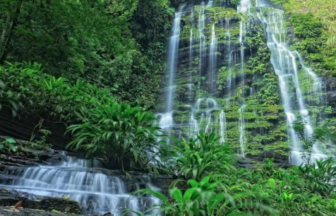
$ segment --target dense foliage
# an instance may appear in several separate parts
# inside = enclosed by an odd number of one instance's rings
[[[162,60],[164,59],[165,41],[170,29],[170,20],[174,10],[169,7],[169,1],[156,0],[152,1],[125,0],[81,1],[60,0],[43,1],[5,0],[0,2],[0,65],[6,61],[13,62],[36,62],[42,65],[46,73],[59,77],[67,78],[71,83],[75,83],[77,79],[81,78],[99,87],[108,87],[117,99],[138,103],[147,107],[153,106],[163,67]]]
[[[213,134],[201,133],[188,140],[182,139],[165,146],[158,140],[160,130],[155,124],[155,118],[153,114],[133,105],[137,104],[145,108],[152,108],[159,88],[161,73],[164,67],[162,60],[164,56],[165,42],[170,26],[170,19],[174,11],[167,0],[105,0],[97,1],[41,0],[30,1],[18,0],[5,0],[0,2],[0,108],[7,107],[12,110],[14,115],[26,112],[39,116],[44,119],[65,123],[74,140],[67,146],[71,149],[86,152],[88,157],[100,157],[108,167],[114,168],[121,164],[122,169],[145,169],[156,172],[159,167],[178,178],[169,191],[169,197],[156,191],[142,190],[137,193],[155,196],[161,200],[161,204],[152,206],[147,212],[155,211],[173,215],[336,215],[336,198],[334,181],[336,173],[335,162],[331,158],[318,161],[313,165],[308,163],[286,169],[276,167],[271,160],[265,160],[265,164],[256,164],[250,169],[236,167],[236,158],[229,144],[219,142],[220,138]],[[294,0],[285,1],[273,0],[278,3],[284,3],[290,14],[289,25],[296,37],[293,41],[293,47],[305,54],[306,58],[315,65],[321,75],[336,75],[334,16],[322,16],[327,11],[335,11],[330,2],[309,11],[300,1]],[[276,93],[278,89],[276,76],[268,71],[269,54],[261,32],[253,38],[247,40],[248,46],[253,44],[260,48],[257,54],[247,60],[246,73],[260,75],[262,82],[253,84],[261,89],[251,101],[247,100],[248,105],[255,105],[252,115],[246,117],[250,120],[259,118],[257,111],[265,111],[264,121],[255,124],[267,129],[274,126],[265,120],[273,121],[278,118],[280,96]],[[267,138],[253,137],[258,149],[261,142],[269,142],[273,140],[284,142],[284,133],[279,129],[269,132]],[[8,139],[0,142],[0,151],[8,153],[21,151],[15,140]],[[303,140],[304,147],[311,148],[315,140],[314,136],[311,140]],[[237,119],[236,112],[227,112],[228,119]],[[182,0],[171,0],[174,7],[186,1]],[[320,0],[306,0],[307,4],[321,4]],[[227,70],[223,67],[219,74],[224,80]],[[40,146],[48,146],[43,138]],[[9,62],[37,62],[35,63],[7,63]],[[139,216],[145,213],[133,212]],[[238,1],[232,1],[232,5],[236,5]],[[253,129],[258,126],[250,124]],[[231,130],[237,133],[236,127]],[[237,100],[242,97],[237,94]]]
[[[161,200],[161,204],[155,204],[148,209],[145,213],[130,211],[140,215],[151,213],[157,214],[161,211],[167,215],[192,215],[197,216],[204,215],[280,215],[284,216],[289,215],[335,215],[336,205],[336,196],[333,183],[336,173],[336,169],[334,160],[331,158],[319,161],[315,164],[303,164],[298,167],[293,167],[286,169],[276,167],[272,160],[266,159],[264,164],[255,164],[253,168],[209,169],[205,176],[197,180],[191,175],[181,175],[187,180],[189,187],[182,184],[184,179],[173,182],[169,191],[169,198],[159,192],[147,189],[138,191],[137,193],[146,194],[157,197]],[[234,159],[227,158],[235,157],[228,152],[226,154],[227,159],[212,160],[215,166],[222,162],[223,166],[232,167]],[[201,145],[202,141],[206,137],[212,137],[215,135],[204,134],[200,134],[195,142]],[[215,144],[216,137],[211,142],[207,142],[205,152],[211,154],[212,151],[210,146]],[[176,148],[177,153],[181,158],[185,158],[189,157],[189,151],[182,152]],[[185,170],[185,166],[176,166],[177,173],[189,174]]]
[[[68,146],[76,150],[83,149],[87,152],[87,156],[91,157],[99,155],[106,162],[107,166],[111,167],[115,164],[123,164],[126,158],[130,168],[151,168],[152,162],[156,157],[154,151],[152,158],[148,158],[147,154],[155,150],[159,128],[154,124],[155,118],[153,114],[149,112],[143,112],[139,107],[132,107],[126,103],[116,103],[107,90],[98,88],[94,85],[90,84],[83,80],[77,80],[75,84],[71,84],[66,78],[57,78],[42,72],[40,64],[7,64],[4,66],[0,66],[0,95],[2,96],[0,102],[0,107],[9,107],[16,114],[26,110],[45,119],[52,121],[59,121],[65,123],[69,126],[68,131],[73,133],[74,137],[73,141]]]

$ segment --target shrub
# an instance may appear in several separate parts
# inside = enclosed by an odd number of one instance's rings
[[[125,103],[118,104],[114,103],[110,105],[99,104],[97,108],[93,109],[89,115],[81,115],[82,123],[76,125],[72,125],[67,129],[74,135],[74,140],[68,144],[68,147],[75,150],[84,149],[88,156],[98,156],[103,157],[107,165],[111,168],[116,162],[121,163],[123,171],[125,159],[129,160],[130,168],[152,168],[153,162],[156,158],[156,151],[158,143],[157,136],[159,132],[159,128],[154,124],[155,118],[153,114],[149,112],[143,112],[137,107],[133,108],[129,105]],[[149,152],[152,152],[153,157],[148,157]]]

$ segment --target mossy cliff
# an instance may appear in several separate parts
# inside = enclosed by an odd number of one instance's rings
[[[237,13],[235,9],[216,5],[209,7],[197,5],[185,8],[182,16],[177,68],[175,77],[173,118],[174,122],[174,131],[171,135],[188,137],[192,132],[194,126],[192,122],[198,121],[197,129],[222,134],[225,141],[229,143],[240,152],[242,141],[244,150],[246,156],[250,157],[266,155],[280,155],[285,161],[290,153],[289,149],[291,145],[287,134],[288,128],[286,121],[286,115],[283,109],[279,86],[279,80],[271,64],[271,54],[265,38],[265,27],[258,19]],[[303,68],[298,68],[303,97],[308,101],[307,107],[314,127],[319,126],[324,118],[324,113],[330,111],[327,101],[321,105],[321,98],[325,98],[324,92],[318,97],[311,94],[312,79],[308,79]],[[163,95],[157,106],[158,112],[165,112],[165,103]],[[169,78],[169,73],[162,80],[162,96],[167,90],[166,85]],[[216,37],[217,45],[215,54],[211,52],[211,43],[214,33]],[[216,58],[216,63],[215,67],[210,64],[214,54]],[[200,24],[204,19],[204,28],[200,29]],[[294,84],[289,91],[295,93]],[[241,127],[244,121],[243,138]],[[216,69],[214,78],[212,68]],[[256,13],[253,9],[250,13]],[[243,34],[241,24],[243,22]]]

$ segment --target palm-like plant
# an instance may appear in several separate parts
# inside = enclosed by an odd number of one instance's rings
[[[322,194],[328,194],[333,192],[335,187],[334,180],[336,176],[336,167],[333,158],[327,158],[329,159],[324,159],[318,160],[313,164],[303,164],[299,166],[299,170],[304,177],[309,183],[308,185],[309,189],[313,192],[318,192]]]
[[[182,177],[186,179],[194,179],[199,180],[205,176],[211,173],[221,173],[219,174],[227,173],[235,169],[231,164],[234,160],[233,156],[233,152],[230,146],[226,143],[221,143],[219,137],[212,133],[211,134],[200,132],[196,138],[191,138],[188,140],[182,139],[181,141],[177,139],[175,145],[169,145],[166,152],[172,159],[171,161],[172,167],[176,169],[179,177]]]
[[[106,163],[110,166],[117,162],[121,164],[124,170],[124,159],[128,159],[131,167],[136,169],[138,164],[142,168],[149,167],[151,159],[155,159],[156,157],[149,158],[148,153],[154,151],[158,144],[157,137],[160,128],[154,124],[155,118],[153,114],[148,112],[141,112],[140,108],[137,107],[133,108],[129,105],[125,103],[118,104],[113,102],[111,105],[98,105],[96,109],[93,109],[89,116],[83,116],[83,123],[76,125],[71,125],[68,129],[74,136],[74,140],[68,144],[68,147],[76,150],[83,149],[87,152],[88,156],[94,156],[98,155],[104,158]]]

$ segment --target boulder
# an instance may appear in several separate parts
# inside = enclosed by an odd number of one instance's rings
[[[25,210],[26,208],[31,209],[40,209],[46,211],[57,211],[57,212],[77,214],[81,213],[81,207],[78,202],[77,202],[65,197],[63,198],[56,198],[39,196],[31,194],[25,192],[21,192],[4,188],[0,189],[0,206],[13,206],[20,201],[22,202],[22,206]]]

